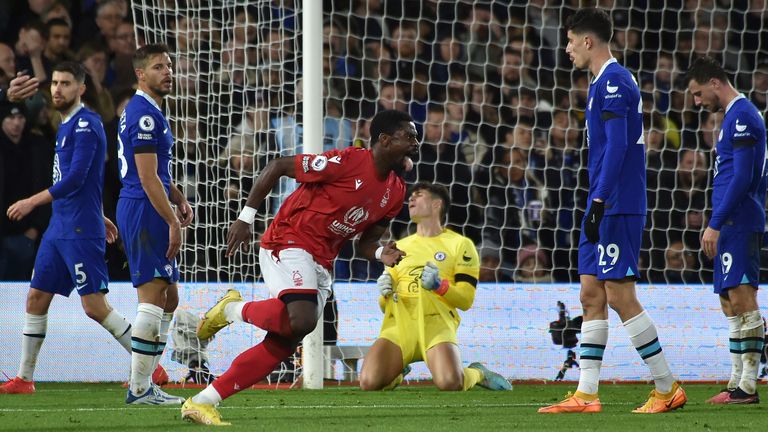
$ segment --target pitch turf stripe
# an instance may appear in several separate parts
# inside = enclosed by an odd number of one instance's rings
[[[323,410],[334,409],[400,409],[440,409],[445,408],[445,404],[437,405],[401,405],[389,404],[387,405],[274,405],[222,406],[216,407],[220,410],[272,410],[279,409],[290,410],[313,409]],[[120,407],[110,408],[68,408],[54,409],[32,408],[0,408],[0,413],[43,413],[66,412],[115,412],[147,410],[180,411],[180,406],[171,407],[165,406],[147,406]],[[540,407],[544,406],[549,402],[539,403],[514,403],[492,404],[452,404],[450,408],[466,408],[470,409],[483,408],[513,408]],[[638,406],[633,402],[615,403],[602,403],[603,406]]]

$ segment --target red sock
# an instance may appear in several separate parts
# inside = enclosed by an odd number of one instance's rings
[[[292,333],[290,325],[290,321],[285,303],[279,299],[268,299],[268,300],[248,302],[244,306],[242,312],[242,316],[245,321],[262,329],[269,333],[273,333],[285,337],[290,337]]]
[[[212,384],[220,396],[224,399],[257,383],[273,371],[278,364],[294,353],[295,348],[282,338],[268,333],[264,340],[259,344],[243,352],[234,359],[229,369],[215,380]]]

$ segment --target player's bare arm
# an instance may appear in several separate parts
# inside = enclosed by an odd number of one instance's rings
[[[395,242],[391,241],[383,246],[379,246],[379,240],[386,230],[386,226],[379,224],[374,224],[361,234],[358,244],[358,249],[362,256],[372,261],[378,259],[387,266],[391,267],[397,265],[407,253],[398,249]],[[377,251],[381,247],[382,249],[379,257]]]
[[[104,221],[106,233],[106,240],[109,245],[115,242],[118,236],[118,229],[114,223],[108,218],[105,216],[103,216]]]
[[[170,186],[170,201],[176,206],[175,211],[182,228],[187,227],[192,223],[194,217],[194,213],[188,201],[176,184],[172,182]]]
[[[252,228],[253,219],[256,213],[255,209],[259,208],[268,194],[283,175],[291,178],[295,178],[295,167],[294,163],[295,156],[289,156],[271,160],[255,181],[249,193],[245,207],[239,218],[232,223],[228,231],[227,240],[227,256],[232,256],[240,247],[246,253],[250,247],[250,239],[253,237]]]
[[[53,201],[53,198],[49,191],[46,189],[28,198],[20,200],[10,206],[7,211],[8,218],[12,221],[18,221],[22,219],[32,212],[36,207],[47,204]]]
[[[169,226],[169,246],[166,255],[167,259],[173,259],[177,254],[180,248],[181,242],[181,225],[172,208],[161,181],[157,174],[157,156],[153,153],[140,153],[135,155],[135,160],[136,166],[142,187],[153,206],[163,219]]]

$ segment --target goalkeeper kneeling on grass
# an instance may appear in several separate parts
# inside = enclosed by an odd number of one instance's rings
[[[378,301],[385,315],[380,334],[364,359],[360,381],[361,390],[387,390],[398,386],[410,369],[410,363],[422,360],[426,362],[437,388],[451,391],[466,390],[478,385],[494,390],[511,390],[512,386],[505,378],[476,362],[463,368],[457,342],[457,331],[460,321],[457,309],[465,311],[472,306],[479,273],[479,260],[475,245],[470,239],[445,228],[442,224],[450,204],[447,188],[439,185],[420,183],[413,187],[408,203],[409,214],[417,227],[416,233],[397,242],[397,246],[407,254],[398,265],[384,271],[376,283],[382,295]]]

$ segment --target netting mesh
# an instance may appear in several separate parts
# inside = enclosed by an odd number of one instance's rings
[[[586,197],[585,148],[583,144],[583,119],[589,76],[574,70],[564,52],[563,23],[581,1],[542,1],[528,2],[502,1],[474,2],[432,1],[414,2],[325,1],[323,36],[324,149],[367,144],[367,122],[380,107],[410,111],[423,137],[420,161],[408,181],[433,181],[449,186],[453,202],[448,219],[450,227],[476,240],[483,260],[483,281],[576,281],[575,246]],[[146,0],[133,6],[140,41],[169,43],[175,54],[177,86],[167,109],[178,139],[176,176],[197,209],[197,220],[184,245],[182,262],[185,280],[208,281],[254,280],[259,274],[254,252],[223,260],[224,235],[256,176],[270,158],[302,151],[300,76],[302,30],[299,9],[290,1],[171,2]],[[711,280],[711,264],[699,251],[699,234],[709,212],[710,154],[721,117],[695,110],[681,80],[692,58],[706,53],[720,59],[738,87],[765,110],[766,74],[766,13],[760,2],[690,1],[605,1],[597,3],[611,11],[615,25],[612,53],[638,77],[643,94],[647,148],[649,211],[641,261],[644,281],[701,283]],[[336,265],[336,280],[369,280],[380,270],[355,257],[351,246],[344,250]],[[254,231],[260,232],[294,184],[284,179],[265,205]],[[408,231],[407,214],[392,224],[392,235],[397,238]]]
[[[301,37],[323,37],[324,128],[323,149],[368,145],[368,121],[378,109],[393,108],[410,112],[423,138],[420,159],[407,180],[437,182],[449,187],[453,202],[448,216],[449,227],[475,240],[482,258],[481,281],[577,282],[576,247],[587,194],[586,151],[583,120],[590,76],[574,69],[565,54],[564,22],[579,6],[598,5],[611,13],[614,24],[613,55],[638,78],[642,93],[647,151],[648,213],[640,260],[641,280],[652,283],[710,283],[711,263],[700,251],[699,237],[709,214],[713,150],[721,115],[697,111],[682,79],[692,58],[706,54],[719,58],[735,85],[764,112],[768,87],[768,16],[764,1],[682,0],[654,1],[503,0],[493,1],[324,1],[323,36],[302,33],[300,1],[194,1],[140,0],[132,6],[139,41],[168,43],[175,55],[176,92],[168,98],[167,111],[177,139],[176,177],[196,209],[196,219],[182,247],[183,281],[248,282],[260,277],[255,251],[228,260],[224,256],[226,230],[244,202],[254,178],[271,158],[302,152],[301,85]],[[351,244],[343,250],[335,265],[335,280],[373,280],[382,269],[357,257]],[[259,212],[254,231],[260,234],[294,184],[283,179]],[[405,212],[392,223],[391,236],[398,239],[412,229]]]

